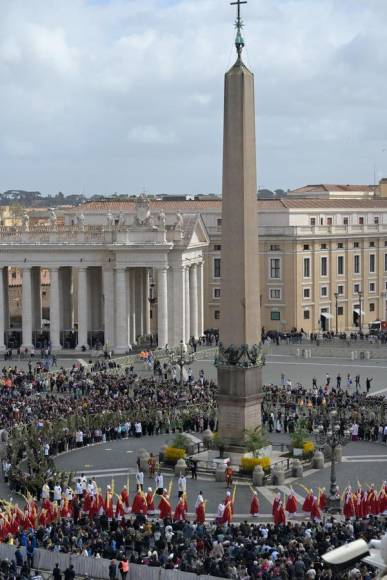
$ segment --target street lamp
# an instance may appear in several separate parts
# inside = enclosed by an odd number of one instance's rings
[[[338,334],[338,299],[339,293],[337,292],[334,293],[335,299],[335,315],[336,321],[335,319],[336,329],[336,337]]]
[[[313,431],[315,439],[319,447],[329,446],[331,453],[330,489],[327,507],[328,512],[335,513],[340,512],[340,496],[338,493],[338,488],[336,478],[336,466],[335,453],[338,446],[342,445],[350,439],[350,434],[349,430],[345,430],[342,433],[339,419],[338,412],[335,410],[330,413],[330,425],[326,433],[324,431],[324,427],[321,425]]]
[[[184,384],[184,377],[183,372],[184,366],[190,366],[195,359],[194,353],[192,351],[188,351],[187,347],[182,340],[179,345],[176,349],[172,350],[167,349],[167,353],[169,358],[169,363],[173,366],[179,366],[180,370],[180,384],[183,388]]]
[[[362,331],[362,291],[359,290],[358,292],[359,302],[359,332],[361,335]]]

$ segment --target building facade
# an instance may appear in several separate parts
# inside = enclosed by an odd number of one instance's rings
[[[0,299],[5,345],[10,336],[32,336],[22,343],[31,346],[42,329],[53,337],[53,346],[79,347],[99,341],[122,353],[142,335],[159,335],[159,344],[175,345],[208,329],[219,329],[222,266],[221,261],[222,234],[221,198],[211,197],[207,199],[149,199],[144,208],[133,198],[92,202],[64,211],[61,224],[51,224],[0,228],[0,263],[3,269]],[[371,321],[387,319],[387,198],[382,190],[380,195],[357,197],[289,196],[283,199],[257,200],[257,219],[259,227],[256,260],[261,276],[260,298],[262,325],[265,330],[286,331],[303,328],[306,332],[341,331],[366,330]],[[140,224],[142,212],[146,214],[145,223]],[[30,323],[28,311],[34,312]]]

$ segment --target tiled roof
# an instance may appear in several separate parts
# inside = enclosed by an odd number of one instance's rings
[[[291,195],[309,193],[330,192],[373,192],[376,186],[372,185],[364,185],[342,184],[315,184],[313,185],[307,185],[297,189],[290,191]]]
[[[295,198],[286,197],[275,199],[263,199],[257,200],[258,210],[305,209],[359,209],[387,209],[387,198],[370,198],[358,199],[344,198],[340,199],[324,198]],[[200,211],[212,210],[221,211],[221,200],[209,200],[211,201],[195,200],[170,201],[164,200],[150,200],[150,207],[151,211],[159,211],[163,209],[168,212],[181,210],[183,211],[200,213]],[[89,211],[106,212],[110,210],[114,212],[133,212],[135,203],[133,199],[126,200],[117,200],[95,201],[86,203],[73,210],[78,211]]]

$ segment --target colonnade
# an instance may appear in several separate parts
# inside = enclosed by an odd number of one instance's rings
[[[176,346],[182,341],[186,344],[191,337],[199,337],[203,332],[203,262],[184,265],[165,266],[154,268],[120,265],[89,266],[85,265],[48,267],[50,283],[49,298],[49,341],[53,351],[60,350],[64,345],[64,332],[77,333],[76,348],[80,350],[90,344],[90,333],[101,332],[106,346],[118,353],[127,352],[129,347],[137,342],[137,337],[157,333],[159,347]],[[25,265],[21,267],[22,301],[22,349],[33,349],[33,333],[42,330],[41,267]],[[5,349],[5,334],[10,328],[8,266],[0,269],[0,351]],[[157,286],[157,304],[151,305],[150,296],[150,275]],[[151,313],[157,315],[156,324],[151,324]]]

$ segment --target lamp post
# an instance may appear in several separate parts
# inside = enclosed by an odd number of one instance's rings
[[[184,384],[184,377],[183,372],[184,366],[190,365],[195,359],[194,353],[192,351],[188,351],[187,347],[182,340],[179,346],[175,349],[171,350],[167,349],[167,353],[169,357],[169,363],[173,366],[179,366],[180,370],[180,384],[183,388]]]
[[[339,296],[338,292],[336,292],[334,293],[335,299],[335,319],[336,333],[336,337],[338,334],[338,296]]]
[[[359,302],[359,332],[361,335],[362,331],[362,291],[359,290],[358,292]]]
[[[324,431],[324,427],[321,425],[314,430],[314,437],[319,447],[329,446],[331,453],[330,488],[327,507],[329,513],[336,513],[340,512],[340,496],[338,493],[338,489],[336,477],[336,462],[335,453],[338,446],[342,445],[349,440],[350,436],[349,430],[345,430],[341,433],[341,428],[339,420],[339,416],[337,410],[335,410],[330,413],[330,424],[326,433]]]

